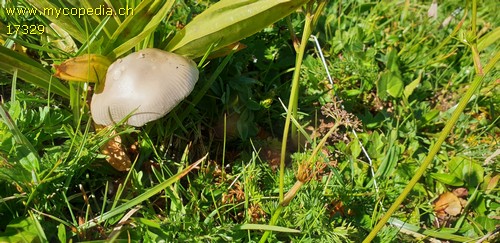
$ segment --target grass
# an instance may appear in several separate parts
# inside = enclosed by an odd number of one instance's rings
[[[95,53],[112,57],[147,47],[166,48],[173,34],[216,1],[165,1],[172,3],[141,10],[158,12],[154,19],[139,11],[133,19],[126,21],[124,15],[105,18],[59,19],[57,23],[70,37],[52,31],[42,35],[8,34],[5,26],[15,24],[48,24],[52,21],[42,16],[6,15],[5,9],[11,7],[29,7],[36,3],[29,1],[2,2],[0,37],[2,44],[0,66],[0,241],[24,242],[111,241],[225,241],[264,242],[287,241],[314,242],[406,242],[439,240],[459,242],[497,241],[500,209],[498,139],[499,129],[498,34],[500,21],[494,1],[470,2],[453,1],[439,2],[437,18],[427,17],[431,2],[399,1],[318,1],[242,40],[247,47],[236,52],[227,51],[221,58],[196,58],[200,71],[200,79],[192,94],[168,115],[141,128],[118,126],[113,128],[121,138],[132,161],[132,169],[124,172],[116,171],[106,160],[100,149],[112,136],[111,129],[97,130],[92,124],[87,102],[92,84],[61,81],[51,76],[54,72],[51,66],[79,53]],[[324,58],[333,83],[329,82],[320,53]],[[124,25],[115,33],[117,25],[133,21],[136,26]],[[125,1],[133,7],[142,1]],[[319,50],[310,35],[318,38]],[[63,3],[46,1],[55,7]],[[148,28],[136,28],[142,23]]]

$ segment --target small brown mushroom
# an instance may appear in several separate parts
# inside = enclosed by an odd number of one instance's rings
[[[124,123],[134,126],[140,127],[148,122],[156,120],[164,116],[183,100],[193,89],[199,77],[199,72],[195,63],[191,60],[176,54],[157,49],[149,48],[131,54],[121,59],[116,60],[109,68],[106,75],[106,80],[102,92],[93,94],[91,105],[91,112],[95,123],[107,126],[117,123],[131,115]]]

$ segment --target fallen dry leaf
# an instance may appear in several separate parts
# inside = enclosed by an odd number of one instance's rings
[[[435,201],[434,205],[434,209],[437,215],[440,216],[446,216],[446,214],[452,216],[456,216],[460,213],[462,209],[462,205],[459,199],[454,193],[450,192],[447,192],[440,195],[437,201]]]
[[[466,188],[460,187],[461,188],[457,188],[452,191],[454,195],[455,195],[460,198],[466,198],[468,195],[468,190]]]

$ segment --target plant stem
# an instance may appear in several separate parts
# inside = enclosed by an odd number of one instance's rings
[[[275,223],[280,215],[281,211],[285,208],[284,207],[281,203],[278,206],[278,207],[274,213],[270,221],[269,225],[275,225]],[[268,237],[271,233],[273,231],[267,230],[269,231],[265,231],[259,242],[260,243],[265,243]]]
[[[471,28],[471,33],[473,33],[475,35],[477,32],[476,26],[477,14],[477,2],[476,0],[472,0],[472,11]]]
[[[290,129],[291,115],[296,118],[297,116],[298,97],[300,72],[305,50],[306,44],[312,31],[312,27],[311,25],[312,21],[311,4],[308,4],[305,21],[303,34],[297,55],[292,83],[291,93],[289,102],[288,106],[288,110],[285,123],[282,142],[280,162],[279,183],[279,202],[283,201],[284,195],[284,177],[286,150],[288,138],[288,134]],[[293,126],[292,129],[292,138],[294,138],[297,133]]]

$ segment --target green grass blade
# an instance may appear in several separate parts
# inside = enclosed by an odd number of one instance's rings
[[[107,5],[111,7],[116,10],[122,7],[120,3],[117,1],[113,1],[113,4],[108,4],[103,0],[82,0],[81,3],[85,8],[92,8],[96,9],[99,8],[104,5],[105,6]],[[118,26],[117,21],[113,18],[109,21],[105,21],[107,22],[103,30],[106,34],[107,38],[109,39],[114,31]],[[96,14],[93,14],[89,17],[91,18],[100,25],[108,18],[109,18],[113,17],[109,15],[100,16]],[[113,15],[117,17],[121,15]]]
[[[300,76],[300,72],[304,56],[306,44],[312,32],[312,14],[310,8],[306,13],[303,33],[302,34],[301,43],[296,58],[295,63],[295,67],[292,80],[290,95],[290,99],[288,105],[288,109],[283,130],[283,132],[279,172],[279,197],[282,202],[284,198],[284,185],[285,163],[285,159],[287,151],[287,144],[290,128],[291,127],[291,133],[292,139],[296,139],[297,131],[294,126],[289,126],[291,122],[291,117],[297,117],[298,102],[299,90],[300,85],[299,82]]]
[[[79,227],[80,229],[89,228],[101,223],[117,215],[122,213],[131,208],[139,204],[160,192],[177,181],[188,173],[202,162],[207,158],[208,154],[202,158],[195,162],[185,169],[173,176],[150,189],[133,199],[109,211],[95,219],[96,220],[89,221]]]
[[[406,223],[398,219],[394,218],[390,218],[389,223],[395,227],[426,236],[437,238],[444,240],[449,240],[459,242],[470,242],[474,240],[472,239],[467,237],[461,236],[446,232],[441,232],[432,230],[424,229],[414,225]]]
[[[35,216],[32,211],[29,211],[29,215],[31,220],[32,220],[34,227],[35,225],[34,229],[36,229],[37,234],[40,241],[41,242],[48,242],[48,240],[42,226],[39,221]]]
[[[170,10],[174,2],[173,0],[144,0],[134,10],[134,14],[127,17],[114,33],[103,53],[104,55],[108,55],[112,58],[117,56],[125,51],[127,51],[136,45],[157,27]],[[125,43],[127,47],[120,47]],[[119,48],[120,54],[115,50]],[[140,39],[136,37],[140,35]]]
[[[65,98],[69,98],[69,89],[64,85],[39,63],[33,60],[26,56],[2,46],[0,46],[0,69],[12,75],[15,69],[19,70],[18,71],[17,76],[27,82],[31,83],[35,85],[43,88],[49,91],[49,85],[52,92],[61,96]]]
[[[96,51],[94,50],[87,51],[87,48],[91,45],[88,43],[92,43],[101,35],[99,35],[111,18],[110,16],[106,16],[100,23],[93,31],[88,37],[88,41],[87,41],[79,48],[78,53],[74,56],[78,56],[82,53],[93,53]]]
[[[223,60],[218,66],[216,70],[214,71],[209,80],[206,81],[202,87],[196,94],[188,108],[183,111],[179,117],[179,120],[182,121],[189,115],[196,105],[197,104],[198,104],[208,91],[212,85],[222,72],[231,59],[235,51],[231,51]]]
[[[128,51],[134,47],[142,41],[148,36],[155,31],[157,27],[165,16],[167,15],[171,8],[174,2],[173,0],[169,0],[168,2],[164,4],[162,8],[151,18],[149,23],[144,27],[142,31],[119,46],[114,49],[107,57],[114,58],[120,56]]]
[[[269,225],[255,224],[244,224],[238,227],[241,230],[258,230],[273,231],[287,233],[298,233],[302,232],[300,230],[292,229],[284,227],[278,226]]]

